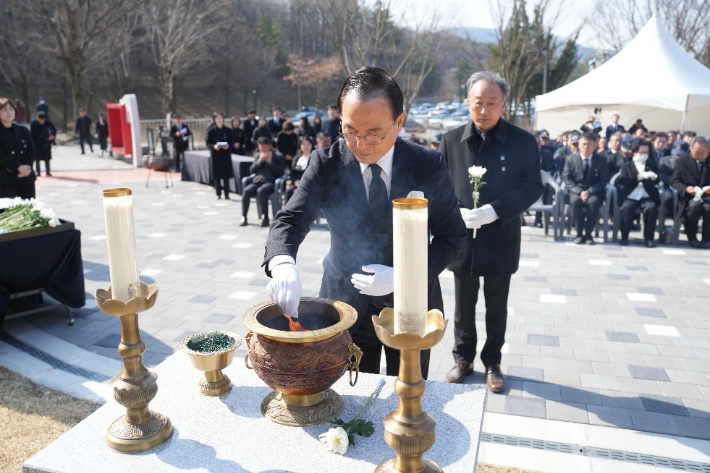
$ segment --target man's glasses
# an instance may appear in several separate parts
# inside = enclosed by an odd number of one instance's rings
[[[369,145],[379,145],[389,133],[391,129],[397,120],[395,120],[392,124],[387,131],[384,136],[373,135],[373,134],[362,136],[351,133],[342,132],[342,126],[341,130],[343,137],[347,142],[351,143],[355,143],[362,140]]]

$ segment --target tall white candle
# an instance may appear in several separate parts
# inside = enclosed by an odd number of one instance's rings
[[[126,303],[132,298],[139,294],[139,277],[136,262],[132,191],[128,188],[118,188],[103,191],[103,198],[109,258],[109,265],[112,293],[112,299]]]
[[[425,332],[428,303],[428,246],[429,240],[427,199],[404,198],[393,200],[393,242],[394,284],[394,309],[395,313],[394,324],[395,334],[407,332],[423,336]]]

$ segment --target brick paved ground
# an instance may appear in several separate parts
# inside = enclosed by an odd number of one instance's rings
[[[708,272],[709,252],[689,248],[684,238],[679,248],[645,249],[636,243],[624,248],[611,244],[589,247],[554,241],[539,229],[524,229],[521,268],[513,278],[503,368],[509,377],[505,394],[488,397],[488,411],[710,439],[710,276]],[[137,246],[143,281],[160,283],[160,298],[155,308],[139,318],[147,348],[146,363],[154,366],[177,349],[179,341],[188,334],[207,329],[225,329],[245,334],[240,318],[246,309],[267,299],[264,289],[268,280],[260,267],[267,230],[254,226],[239,228],[240,201],[217,201],[210,187],[181,181],[168,191],[156,182],[147,190],[141,182],[129,182],[135,193]],[[110,285],[100,190],[117,184],[106,171],[97,182],[38,187],[38,196],[51,204],[62,218],[74,221],[82,233],[82,247],[86,277],[87,307],[76,311],[77,323],[68,328],[60,314],[27,317],[38,327],[95,352],[118,358],[119,322],[97,310],[91,296],[95,290]],[[330,245],[326,226],[314,228],[304,243],[298,259],[306,296],[317,296],[322,273],[321,261]],[[430,379],[441,380],[451,365],[452,323],[443,341],[433,350]],[[442,279],[447,317],[453,317],[453,280],[449,272]],[[483,383],[482,367],[476,359],[476,374],[466,382]],[[484,303],[479,302],[479,333],[483,333]],[[65,169],[71,169],[71,161],[83,158],[67,156]],[[98,169],[110,169],[114,162],[107,160]]]

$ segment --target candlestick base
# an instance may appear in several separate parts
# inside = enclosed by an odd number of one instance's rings
[[[396,452],[396,456],[380,464],[374,472],[381,473],[433,473],[444,471],[430,460],[423,458],[423,454],[432,447],[435,441],[435,430],[436,422],[433,417],[423,410],[421,400],[426,388],[426,384],[421,375],[420,350],[434,347],[443,337],[447,322],[439,310],[428,311],[425,333],[423,337],[410,333],[394,334],[394,309],[386,308],[377,316],[372,317],[376,333],[382,343],[392,348],[400,350],[400,366],[398,378],[395,384],[395,391],[400,399],[398,409],[384,418],[385,442]]]
[[[162,414],[150,411],[148,405],[157,394],[157,374],[147,370],[143,364],[143,354],[145,350],[145,343],[141,340],[138,325],[138,313],[151,309],[157,300],[158,288],[157,283],[150,286],[141,281],[139,295],[125,303],[111,298],[112,292],[110,286],[107,291],[98,288],[95,296],[99,308],[106,314],[120,317],[121,325],[121,342],[117,349],[123,360],[123,370],[112,382],[115,400],[126,408],[126,415],[113,422],[107,431],[105,441],[108,447],[120,453],[141,453],[155,448],[165,443],[172,437],[173,427],[168,417]]]

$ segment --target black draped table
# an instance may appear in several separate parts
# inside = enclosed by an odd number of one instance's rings
[[[0,326],[1,324],[11,295],[42,289],[59,302],[73,308],[79,308],[85,305],[85,292],[83,266],[81,251],[81,232],[73,229],[50,234],[0,242]]]
[[[197,182],[213,186],[213,180],[210,153],[210,150],[201,150],[197,151],[185,151],[182,169],[182,181],[188,181]],[[241,182],[242,178],[250,174],[249,169],[255,158],[241,155],[232,155],[232,162],[235,178],[230,180],[230,192],[242,195]]]

